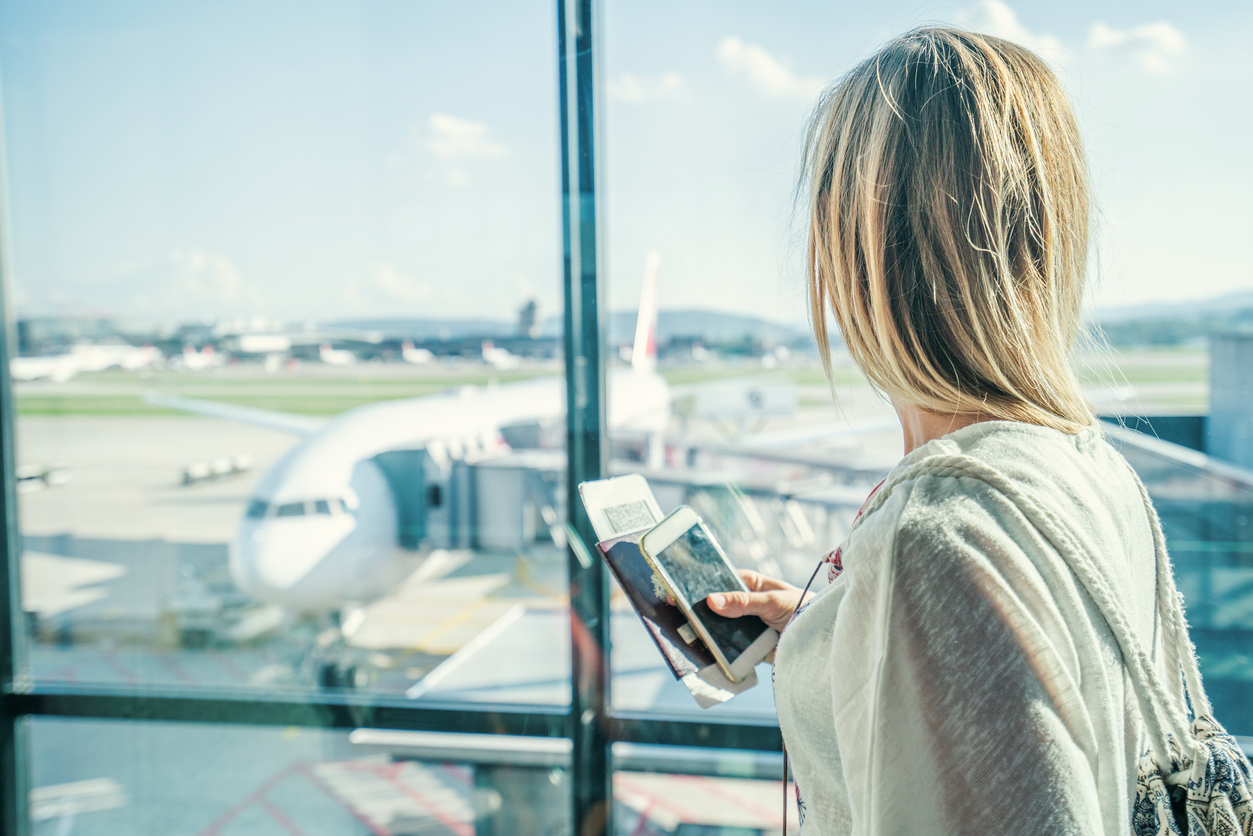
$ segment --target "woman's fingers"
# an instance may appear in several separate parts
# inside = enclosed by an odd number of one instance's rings
[[[739,569],[738,573],[750,591],[758,592],[774,590],[798,589],[787,582],[770,577],[749,569]]]
[[[707,603],[714,612],[729,618],[734,618],[749,615],[756,615],[773,628],[781,631],[786,624],[800,599],[800,590],[793,587],[788,589],[776,589],[765,591],[716,593],[707,597]]]

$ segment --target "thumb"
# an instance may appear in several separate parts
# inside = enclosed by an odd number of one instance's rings
[[[755,611],[753,597],[753,593],[738,591],[733,591],[722,593],[716,593],[708,596],[707,602],[712,610],[720,615],[731,618],[739,617]]]

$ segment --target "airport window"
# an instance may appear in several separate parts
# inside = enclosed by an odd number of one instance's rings
[[[0,429],[6,571],[0,587],[0,836],[55,833],[779,833],[783,762],[768,665],[735,697],[703,709],[598,552],[596,529],[576,498],[581,480],[643,473],[663,514],[687,504],[708,524],[734,565],[804,584],[820,557],[842,541],[868,493],[900,458],[901,432],[893,411],[838,345],[833,354],[834,402],[806,324],[795,180],[803,122],[821,89],[866,54],[867,33],[906,29],[914,8],[655,5],[606,0],[486,0],[435,7],[398,2],[10,4],[0,9],[4,158],[0,252]],[[1078,350],[1083,387],[1158,506],[1217,717],[1253,750],[1253,434],[1249,430],[1252,302],[1144,312],[1116,293],[1102,324],[1112,347]],[[1009,11],[1011,35],[1069,55],[1052,59],[1087,108],[1079,114],[1110,197],[1118,270],[1165,286],[1142,238],[1158,222],[1138,184],[1156,176],[1146,160],[1123,153],[1134,136],[1158,136],[1168,95],[1204,101],[1203,26],[1160,43],[1132,28],[1113,46],[1043,35]],[[1173,183],[1249,178],[1250,166],[1210,149],[1172,170]],[[1006,27],[1001,3],[969,3],[962,22]],[[1170,98],[1208,136],[1228,130],[1194,106]],[[1233,248],[1216,243],[1203,265],[1218,276]],[[1154,161],[1175,154],[1155,137]]]

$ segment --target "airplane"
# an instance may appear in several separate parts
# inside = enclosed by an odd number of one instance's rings
[[[154,366],[161,358],[161,353],[152,345],[141,346],[81,343],[74,346],[70,353],[60,355],[15,357],[10,362],[10,375],[16,381],[49,380],[53,382],[66,382],[82,371],[98,371],[116,367],[129,371],[135,371]]]
[[[191,371],[199,371],[223,365],[224,358],[217,354],[213,345],[206,345],[198,352],[191,344],[184,346],[181,356],[176,358],[182,367]]]
[[[408,363],[418,365],[423,365],[431,363],[434,359],[434,355],[430,350],[422,348],[415,348],[414,344],[407,340],[402,343],[402,359]]]
[[[72,354],[44,356],[21,356],[12,358],[10,362],[10,375],[14,381],[24,382],[40,380],[48,380],[58,383],[63,383],[73,378],[82,368],[79,358]]]
[[[148,393],[148,403],[292,433],[303,439],[258,480],[229,549],[229,569],[237,587],[256,599],[307,614],[331,613],[382,597],[415,571],[429,552],[418,540],[448,536],[453,524],[450,495],[457,490],[455,469],[465,458],[509,449],[501,432],[512,427],[544,427],[559,422],[565,411],[565,379],[558,376],[484,387],[464,387],[438,395],[381,402],[353,409],[329,420],[221,403]],[[671,421],[668,383],[656,372],[656,266],[646,273],[637,343],[630,368],[611,368],[607,381],[610,431],[645,435],[654,449]]]
[[[161,357],[161,353],[152,345],[137,346],[108,344],[89,344],[85,343],[74,346],[73,356],[78,359],[80,367],[83,371],[97,371],[116,367],[128,371],[135,371],[154,366]]]
[[[350,351],[341,349],[335,349],[328,343],[322,343],[319,348],[319,359],[327,365],[340,366],[354,365],[357,361],[357,356]]]
[[[521,363],[521,358],[502,348],[497,348],[492,340],[486,338],[481,345],[482,359],[488,364],[499,370],[510,370],[518,368]]]

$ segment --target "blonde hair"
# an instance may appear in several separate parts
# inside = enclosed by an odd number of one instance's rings
[[[809,124],[803,181],[809,188],[809,284],[812,325],[829,379],[832,371],[826,313],[829,305],[848,352],[869,379],[895,401],[937,413],[978,413],[1075,432],[1093,422],[1091,407],[1080,390],[1067,356],[1079,330],[1089,232],[1089,195],[1084,157],[1074,114],[1059,81],[1041,59],[1023,47],[995,37],[930,26],[902,35],[857,67],[823,96]]]

